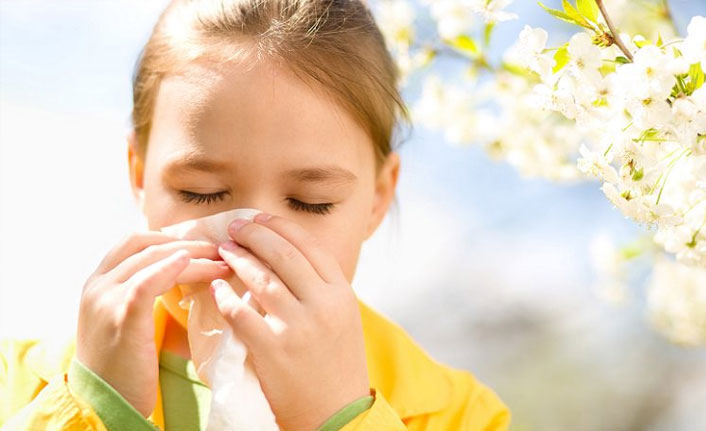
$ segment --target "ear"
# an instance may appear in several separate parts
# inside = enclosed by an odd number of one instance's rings
[[[400,159],[398,152],[391,151],[388,155],[376,179],[374,201],[371,216],[368,218],[369,222],[365,236],[365,241],[373,234],[380,224],[388,210],[395,193],[399,173]]]
[[[144,214],[144,188],[143,184],[144,174],[144,161],[138,150],[136,135],[134,129],[131,129],[127,136],[129,174],[133,195],[138,206],[142,214]]]

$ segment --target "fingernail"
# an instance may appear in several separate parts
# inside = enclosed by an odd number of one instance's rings
[[[227,283],[224,280],[220,279],[214,279],[211,283],[209,287],[209,291],[210,290],[212,295],[218,300],[219,294],[222,298],[223,293],[218,294],[220,293],[218,292],[227,287]]]
[[[226,250],[230,251],[234,251],[238,249],[240,246],[236,243],[232,241],[228,241],[221,243],[221,247]]]
[[[254,218],[254,221],[261,222],[266,222],[271,219],[272,215],[267,213],[262,212],[262,213],[257,214]]]
[[[249,220],[245,219],[237,219],[230,224],[230,228],[235,231],[237,231],[243,226],[249,222]]]

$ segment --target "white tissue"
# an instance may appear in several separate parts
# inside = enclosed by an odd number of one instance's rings
[[[179,285],[183,296],[181,306],[189,308],[187,329],[192,358],[199,376],[211,389],[212,399],[206,431],[279,431],[274,415],[257,378],[244,343],[235,335],[218,310],[208,290],[208,283],[189,285]],[[228,225],[236,218],[252,219],[260,210],[246,208],[226,211],[202,218],[190,220],[162,228],[161,231],[181,239],[204,240],[217,244],[229,240]],[[229,282],[238,290],[246,291],[242,282],[235,275]]]

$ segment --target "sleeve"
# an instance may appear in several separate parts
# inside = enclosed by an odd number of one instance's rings
[[[127,429],[134,431],[154,431],[159,429],[144,417],[111,386],[99,376],[78,361],[74,359],[69,370],[68,377],[70,389],[79,397],[87,402],[105,425],[108,431],[115,431]]]
[[[380,392],[373,388],[371,391],[373,399],[372,406],[354,418],[339,430],[342,431],[375,431],[379,430],[394,431],[407,431],[407,428],[400,418],[396,411],[391,407]]]
[[[322,425],[316,431],[338,431],[345,425],[361,413],[370,408],[374,401],[374,397],[372,395],[368,395],[353,401],[339,410],[339,411],[335,413]]]
[[[74,396],[69,387],[66,374],[58,373],[48,380],[40,379],[29,365],[27,360],[28,354],[37,342],[23,341],[9,341],[3,340],[0,344],[0,431],[107,431],[100,419],[88,404]]]

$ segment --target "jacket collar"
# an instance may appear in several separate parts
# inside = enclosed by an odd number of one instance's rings
[[[444,366],[434,360],[399,326],[358,299],[364,334],[369,378],[371,387],[380,392],[401,418],[405,418],[441,410],[450,400],[452,383],[444,370]]]

